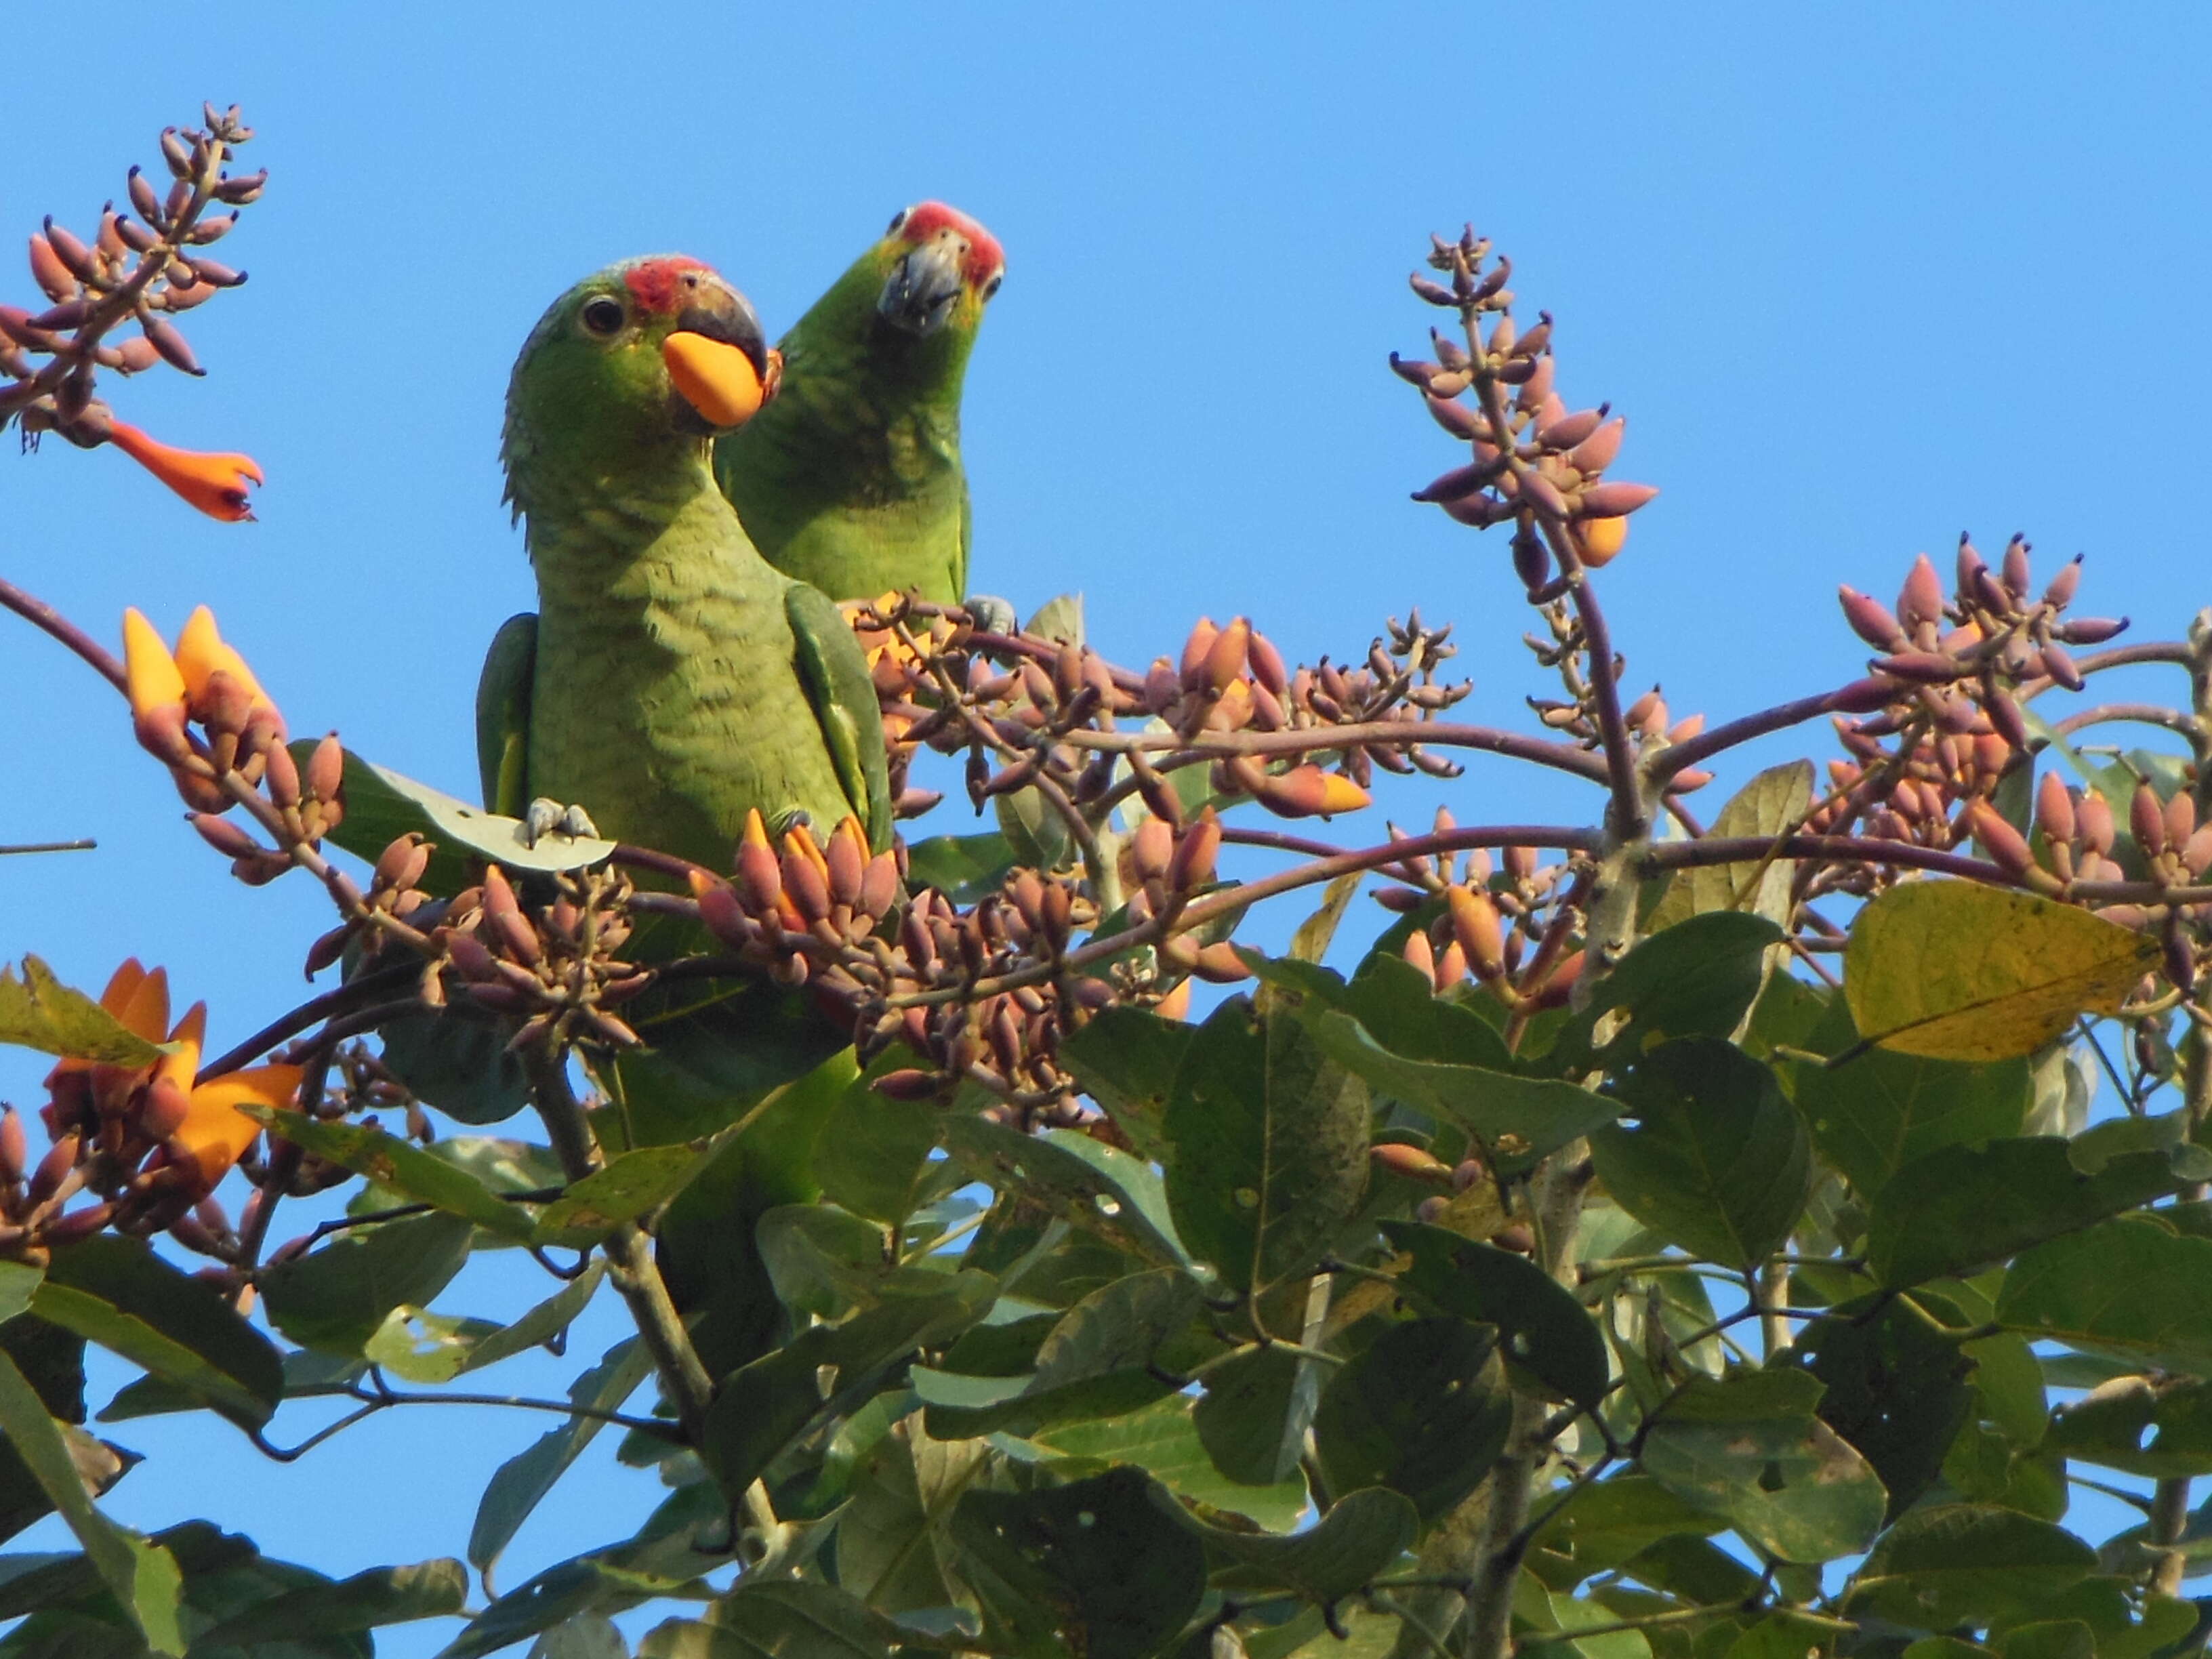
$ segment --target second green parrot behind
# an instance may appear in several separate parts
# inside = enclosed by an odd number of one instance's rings
[[[986,305],[1003,283],[1005,259],[999,242],[974,219],[933,200],[906,209],[797,323],[780,344],[786,367],[780,395],[758,417],[715,443],[715,475],[757,546],[771,564],[843,601],[917,588],[925,599],[951,605],[966,600],[972,514],[960,447],[960,412],[965,370]]]
[[[830,599],[764,562],[716,486],[708,464],[711,439],[751,417],[775,392],[776,365],[750,304],[709,267],[687,258],[628,260],[585,279],[556,301],[533,330],[512,373],[502,453],[509,499],[521,520],[538,587],[539,613],[513,617],[495,638],[478,689],[477,748],[488,805],[544,829],[586,815],[599,833],[726,871],[750,809],[778,831],[804,818],[820,839],[851,814],[878,850],[890,841],[890,799],[880,715],[860,647]]]

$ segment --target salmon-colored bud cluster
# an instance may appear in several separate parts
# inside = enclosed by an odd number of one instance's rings
[[[444,970],[449,969],[456,989],[481,1007],[520,1018],[507,1047],[515,1052],[540,1043],[578,1041],[620,1048],[639,1045],[637,1033],[612,1011],[647,988],[650,975],[619,954],[632,935],[630,884],[617,872],[605,871],[556,875],[551,903],[531,903],[496,864],[486,866],[482,881],[445,901],[433,901],[413,887],[428,869],[429,848],[410,835],[394,841],[380,857],[368,902],[428,930],[428,946],[433,953],[416,988],[422,1001],[434,1008],[447,1002]],[[374,951],[386,947],[368,921],[353,923]]]
[[[20,1258],[108,1228],[139,1236],[183,1225],[209,1231],[208,1216],[192,1214],[262,1133],[260,1123],[238,1109],[248,1104],[275,1108],[290,1104],[302,1076],[297,1066],[267,1065],[199,1080],[206,1018],[205,1004],[196,1004],[172,1024],[167,975],[131,958],[116,969],[99,1002],[120,1026],[162,1050],[153,1060],[135,1066],[64,1055],[46,1078],[48,1099],[40,1113],[51,1147],[36,1164],[30,1164],[21,1118],[11,1108],[0,1114],[0,1253]]]
[[[235,228],[238,209],[259,198],[266,173],[233,176],[225,169],[235,149],[252,137],[235,106],[223,112],[204,105],[203,129],[163,131],[160,146],[170,182],[164,191],[136,167],[127,179],[131,213],[106,206],[93,239],[84,240],[49,217],[28,243],[30,273],[48,303],[38,312],[0,305],[0,428],[14,419],[32,440],[50,430],[85,448],[112,441],[198,510],[225,521],[252,518],[246,486],[263,480],[259,467],[246,455],[202,453],[174,448],[115,418],[94,392],[99,370],[131,375],[165,363],[191,375],[205,372],[172,318],[245,281],[245,274],[201,252]],[[116,343],[107,337],[131,322],[140,332]]]
[[[1472,980],[1514,1009],[1530,1012],[1565,1003],[1580,971],[1581,952],[1566,949],[1577,917],[1565,880],[1573,866],[1567,863],[1544,866],[1535,848],[1516,844],[1503,848],[1495,864],[1488,850],[1478,848],[1460,855],[1411,854],[1388,869],[1406,884],[1384,887],[1374,895],[1385,908],[1405,913],[1429,912],[1429,920],[1406,937],[1400,955],[1426,978],[1437,994],[1449,993]],[[1438,809],[1433,829],[1441,836],[1457,828],[1449,810]],[[1393,839],[1406,839],[1394,828]]]
[[[1604,477],[1620,453],[1626,422],[1607,406],[1572,409],[1556,390],[1550,313],[1524,332],[1511,315],[1510,261],[1502,256],[1486,271],[1492,245],[1469,228],[1454,242],[1433,237],[1427,263],[1449,282],[1414,275],[1411,287],[1424,301],[1459,313],[1459,339],[1431,329],[1435,359],[1389,358],[1393,371],[1419,390],[1429,414],[1446,433],[1470,445],[1472,458],[1413,493],[1413,500],[1437,504],[1453,520],[1478,528],[1512,522],[1523,535],[1540,526],[1587,568],[1602,567],[1622,550],[1627,538],[1627,518],[1657,496],[1656,487]],[[1543,580],[1522,572],[1533,592]]]

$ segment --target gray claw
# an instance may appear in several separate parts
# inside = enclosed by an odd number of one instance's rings
[[[998,596],[987,594],[970,594],[963,602],[980,631],[1010,636],[1018,629],[1018,615],[1013,605],[1007,600]]]
[[[569,838],[599,838],[599,831],[587,813],[580,805],[562,804],[549,798],[538,798],[530,803],[522,819],[524,845],[534,848],[545,835],[556,833]]]

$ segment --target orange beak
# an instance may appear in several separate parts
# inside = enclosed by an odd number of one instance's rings
[[[661,349],[674,387],[705,422],[720,429],[735,428],[750,419],[774,394],[782,366],[780,354],[771,349],[767,353],[768,374],[763,377],[743,349],[687,329],[670,334]]]

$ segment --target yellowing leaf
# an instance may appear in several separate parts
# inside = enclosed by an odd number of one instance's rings
[[[1956,880],[1908,882],[1878,896],[1856,917],[1845,954],[1845,995],[1859,1033],[1885,1048],[1937,1059],[1986,1061],[2027,1054],[2061,1035],[2081,1013],[2111,1015],[2159,955],[2155,942],[2082,910],[2028,894]]]

